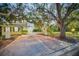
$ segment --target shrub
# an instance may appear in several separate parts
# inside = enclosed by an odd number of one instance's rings
[[[22,29],[21,34],[27,34],[28,31],[27,30],[23,30]]]
[[[34,29],[33,32],[41,32],[41,29]]]

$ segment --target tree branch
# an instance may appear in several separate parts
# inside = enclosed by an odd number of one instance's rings
[[[53,13],[47,9],[45,8],[39,8],[41,7],[37,8],[37,9],[41,9],[45,12],[46,12],[50,14],[54,17],[55,20],[57,20],[57,17],[53,14],[55,13]],[[45,11],[45,10],[46,10],[47,11]]]
[[[61,7],[60,3],[56,3],[57,15],[59,19],[62,19],[61,14]]]
[[[55,18],[53,19],[57,20],[57,17],[53,14],[55,13],[53,13],[47,9],[44,10],[48,11],[46,12],[50,14]]]
[[[72,3],[67,9],[67,11],[64,17],[62,18],[66,20],[71,13],[75,10],[77,10],[79,8],[79,4],[74,3],[76,4]]]
[[[7,16],[11,14],[11,12],[10,12],[6,14],[7,13],[1,13],[0,11],[0,15]]]

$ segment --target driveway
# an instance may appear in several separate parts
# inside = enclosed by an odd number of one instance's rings
[[[55,55],[60,55],[64,54],[64,53],[69,51],[74,48],[76,48],[74,47],[78,45],[74,44],[62,41],[55,38],[49,37],[50,36],[38,35],[23,35],[21,36],[20,36],[14,41],[8,45],[4,48],[0,50],[0,55],[7,56],[44,56],[48,55],[46,56]]]

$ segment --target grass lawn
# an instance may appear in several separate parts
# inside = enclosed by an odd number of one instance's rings
[[[79,32],[75,33],[70,32],[66,32],[66,36],[75,38],[79,39]],[[51,32],[53,33],[49,34],[51,36],[59,36],[60,32]]]

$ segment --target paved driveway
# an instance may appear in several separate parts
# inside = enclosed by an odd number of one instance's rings
[[[50,36],[36,35],[23,35],[19,37],[14,41],[10,44],[4,48],[0,50],[0,55],[11,56],[41,56],[52,55],[56,55],[54,54],[58,51],[60,51],[59,54],[63,53],[63,51],[65,51],[62,49],[68,48],[66,47],[73,46],[73,44],[58,40],[56,38],[48,37]],[[61,49],[62,50],[63,50],[62,52]]]

